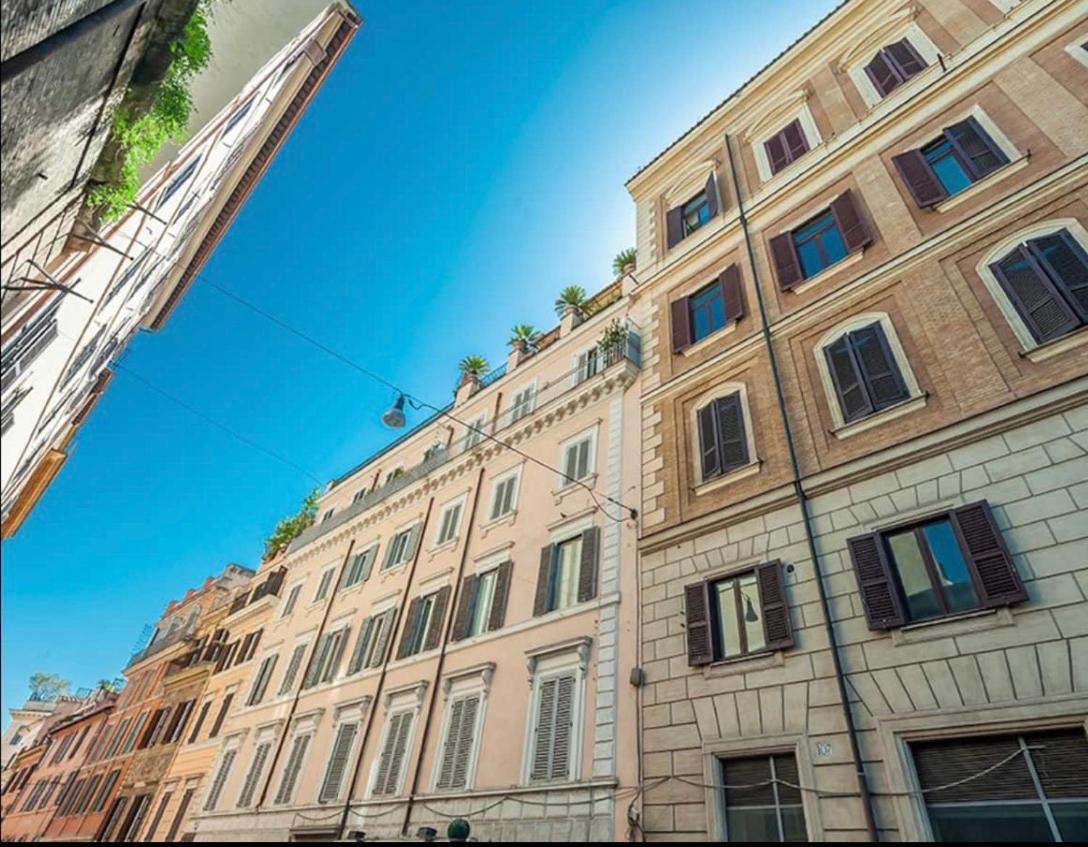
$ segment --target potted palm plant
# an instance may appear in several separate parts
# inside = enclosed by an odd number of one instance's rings
[[[587,300],[586,291],[580,286],[572,285],[564,288],[555,302],[555,308],[557,315],[561,318],[572,314],[580,317],[584,316]]]
[[[617,277],[633,272],[636,267],[636,259],[637,253],[635,247],[629,247],[619,252],[613,260],[612,266],[613,274]]]
[[[487,373],[489,369],[489,365],[487,359],[478,355],[468,355],[463,358],[459,364],[459,369],[461,374],[460,385],[464,385],[470,383],[478,383],[481,377]]]
[[[511,334],[508,344],[523,355],[536,351],[536,347],[539,341],[540,334],[532,325],[524,324],[518,324],[511,328]]]

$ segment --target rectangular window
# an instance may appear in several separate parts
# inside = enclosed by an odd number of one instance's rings
[[[511,405],[510,416],[511,423],[528,415],[533,411],[535,398],[535,386],[527,386],[515,394]]]
[[[886,96],[912,77],[927,67],[927,64],[908,39],[905,38],[880,49],[865,69],[866,74],[880,95]]]
[[[342,581],[341,589],[347,588],[363,582],[369,578],[377,551],[377,545],[353,556],[346,569]]]
[[[714,626],[716,638],[716,655],[721,658],[730,658],[764,651],[766,644],[755,572],[751,572],[740,576],[721,580],[713,584],[713,595]]]
[[[534,608],[534,617],[566,608],[591,599],[597,595],[597,552],[599,532],[596,528],[590,528],[578,534],[542,548]]]
[[[281,618],[286,618],[292,613],[297,603],[302,588],[302,584],[296,584],[290,589],[284,601],[283,609],[281,613]]]
[[[212,701],[209,699],[204,702],[198,714],[197,719],[189,736],[188,741],[189,744],[195,743],[199,736],[200,731],[211,707]]]
[[[684,237],[690,235],[707,223],[711,219],[710,206],[708,199],[707,192],[704,190],[683,205],[681,215],[684,227]]]
[[[720,206],[716,176],[712,171],[708,177],[703,190],[681,205],[669,209],[666,215],[666,247],[671,248],[706,224],[718,214]]]
[[[460,501],[446,507],[443,511],[436,543],[439,546],[457,537],[459,529],[460,519],[463,503]]]
[[[783,291],[789,290],[842,260],[848,255],[861,251],[872,242],[872,236],[866,219],[852,190],[848,190],[831,202],[829,208],[798,227],[770,238],[769,245],[778,284]]]
[[[365,669],[379,666],[384,662],[396,609],[387,609],[386,611],[370,616],[362,622],[354,651],[348,665],[347,674],[353,674]]]
[[[308,645],[306,644],[299,644],[294,647],[277,694],[281,696],[290,692],[296,677],[301,667]]]
[[[234,692],[228,692],[225,696],[211,728],[208,737],[213,738],[217,737],[225,720],[234,696]]]
[[[764,149],[772,174],[776,174],[808,151],[809,147],[799,118],[792,121],[764,143]]]
[[[749,454],[741,395],[739,391],[716,399],[696,411],[702,480],[707,481],[749,464],[751,460]]]
[[[200,162],[200,156],[192,160],[184,166],[180,172],[169,182],[158,203],[156,208],[161,208],[194,174]]]
[[[578,354],[576,361],[576,365],[574,377],[574,384],[577,385],[593,376],[598,372],[600,365],[600,358],[597,345],[590,348]]]
[[[482,695],[477,692],[471,695],[453,698],[447,707],[446,733],[442,743],[436,787],[439,790],[462,790],[468,787],[470,768],[476,743],[477,731],[477,720],[481,706]]]
[[[801,784],[795,758],[791,753],[721,761],[721,778],[724,786],[725,840],[732,842],[808,842],[801,792],[795,786]]]
[[[397,532],[390,540],[382,567],[382,571],[391,568],[408,561],[414,556],[420,525],[417,524],[409,528]]]
[[[1084,843],[1088,838],[1088,746],[1083,726],[1068,729],[1027,732],[1021,734],[915,742],[910,747],[934,841],[942,842]]]
[[[250,693],[246,702],[247,706],[252,706],[258,704],[263,698],[267,689],[268,683],[275,667],[278,656],[274,654],[263,659],[254,678]]]
[[[376,764],[371,795],[376,796],[394,796],[401,791],[401,777],[415,716],[414,710],[404,710],[393,713],[389,716],[381,750]]]
[[[224,753],[218,770],[211,784],[203,807],[204,811],[214,811],[237,754],[237,750],[229,750]]]
[[[289,803],[293,795],[312,736],[309,732],[304,734],[297,734],[294,738],[283,776],[273,802],[277,805],[283,805]]]
[[[908,399],[910,394],[889,343],[883,325],[879,322],[845,333],[825,348],[824,352],[844,423],[855,421]]]
[[[576,604],[578,597],[578,578],[580,567],[582,547],[581,535],[557,544],[557,564],[553,597],[549,611],[567,608]]]
[[[358,727],[354,722],[340,723],[335,737],[331,754],[321,786],[319,794],[319,802],[331,802],[339,798]]]
[[[486,421],[485,416],[481,415],[469,423],[464,441],[464,447],[466,450],[472,448],[483,439],[483,432]]]
[[[335,567],[331,567],[323,571],[320,577],[319,582],[313,601],[315,603],[319,602],[325,599],[328,594],[335,571]]]
[[[307,689],[321,683],[331,682],[339,667],[340,661],[348,639],[349,629],[346,625],[336,630],[325,634],[318,641],[314,656],[303,683],[303,688]]]
[[[726,311],[722,286],[716,281],[688,297],[689,314],[691,326],[691,339],[694,343],[726,326]]]
[[[958,193],[1008,163],[1008,156],[983,128],[976,118],[970,117],[965,120],[943,129],[939,137],[918,150],[911,150],[893,157],[893,162],[918,205],[923,207],[930,206]]]
[[[530,782],[564,781],[571,778],[572,763],[578,752],[572,750],[574,723],[579,717],[575,711],[574,702],[576,675],[572,670],[537,679],[536,711],[531,749]]]
[[[466,637],[476,636],[488,631],[498,578],[499,570],[495,569],[479,575],[475,582],[475,594],[471,611],[471,617],[467,624]]]
[[[590,475],[593,469],[593,459],[594,435],[588,434],[574,442],[566,444],[563,449],[563,457],[562,461],[563,475],[560,486],[566,486],[585,479]]]
[[[430,625],[435,603],[435,595],[431,594],[417,599],[418,603],[411,629],[406,633],[408,637],[407,644],[403,651],[405,656],[414,655],[422,651]]]
[[[323,515],[321,519],[321,523],[325,522],[332,518],[335,512],[335,508],[329,508]]]
[[[515,473],[496,481],[493,486],[490,513],[490,520],[496,520],[513,512],[516,504],[519,475]]]
[[[263,774],[263,769],[272,747],[272,742],[263,742],[257,745],[252,762],[246,776],[236,805],[240,808],[248,807],[252,804],[257,786]]]
[[[357,503],[365,497],[367,493],[367,489],[365,487],[359,489],[353,494],[352,501],[353,504]]]
[[[831,212],[827,211],[792,232],[794,246],[799,258],[804,278],[808,278],[843,259],[848,255],[842,235]]]

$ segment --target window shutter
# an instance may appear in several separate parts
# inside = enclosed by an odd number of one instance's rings
[[[377,795],[390,795],[398,792],[400,773],[407,750],[408,739],[413,717],[412,712],[400,712],[392,717],[379,764],[377,784],[373,793]]]
[[[204,811],[210,811],[214,809],[218,801],[219,796],[225,783],[234,760],[236,756],[236,750],[229,750],[224,754],[218,771],[210,787],[204,806]]]
[[[667,248],[671,248],[680,242],[684,237],[683,227],[682,206],[667,210],[666,217]]]
[[[392,762],[393,752],[403,719],[407,718],[407,713],[401,712],[391,716],[379,759],[373,794],[378,795],[389,793],[386,787],[389,780],[389,773]]]
[[[700,452],[702,479],[706,480],[721,474],[721,454],[715,422],[715,403],[711,402],[697,411],[698,432]]]
[[[795,119],[782,130],[782,136],[788,152],[790,162],[794,161],[809,150],[802,126],[799,119]]]
[[[925,208],[933,205],[948,197],[947,192],[920,150],[914,149],[893,157],[892,161],[918,206]]]
[[[776,174],[790,162],[789,157],[784,136],[784,132],[780,131],[763,143],[764,147],[772,173]]]
[[[880,95],[885,96],[897,87],[901,81],[896,71],[885,56],[883,50],[875,55],[873,59],[864,69],[866,74]]]
[[[513,561],[506,561],[498,566],[488,625],[488,631],[494,631],[504,626],[512,574]]]
[[[463,711],[456,739],[457,745],[452,767],[451,788],[463,788],[467,786],[469,764],[475,738],[476,719],[481,697],[477,695],[463,699]]]
[[[828,364],[844,420],[848,423],[873,411],[872,405],[866,393],[851,350],[849,337],[845,334],[824,349],[824,353]]]
[[[477,582],[477,576],[473,574],[465,577],[462,581],[459,599],[450,641],[459,641],[465,637],[470,619],[471,620],[476,600]]]
[[[568,778],[570,767],[573,721],[573,709],[574,677],[570,675],[565,675],[558,678],[555,713],[554,736],[550,774],[550,779],[563,779]]]
[[[339,727],[333,747],[332,753],[319,796],[322,801],[328,801],[335,800],[339,797],[341,785],[357,730],[356,723],[343,723]]]
[[[745,315],[745,307],[739,267],[734,264],[725,269],[719,277],[719,283],[721,287],[723,303],[725,307],[726,321],[737,321]]]
[[[395,610],[391,609],[383,613],[384,623],[377,638],[376,637],[374,648],[371,652],[371,658],[370,667],[375,667],[379,666],[384,662],[392,632]]]
[[[555,545],[548,545],[541,549],[538,577],[534,602],[533,616],[539,616],[548,612],[553,591],[553,587],[556,552]]]
[[[447,585],[442,588],[435,594],[429,626],[424,645],[424,650],[431,650],[438,647],[443,637],[443,631],[445,624],[445,617],[451,593],[451,587]]]
[[[209,737],[213,738],[217,736],[227,715],[234,696],[233,692],[226,694],[224,698],[219,711],[209,733]]]
[[[420,611],[420,598],[413,599],[409,606],[407,618],[402,634],[400,643],[398,647],[397,658],[401,659],[407,656],[415,637],[415,632],[419,625]]]
[[[342,656],[348,640],[350,630],[346,627],[332,634],[330,644],[329,659],[321,680],[323,682],[329,682],[336,676]]]
[[[786,596],[782,564],[778,560],[758,566],[757,571],[757,578],[767,649],[781,650],[793,646],[794,641]]]
[[[373,631],[374,621],[374,617],[368,617],[362,622],[357,639],[355,648],[349,661],[347,672],[349,675],[356,673],[362,669],[368,645]]]
[[[579,571],[578,600],[583,602],[596,598],[598,591],[598,562],[599,528],[592,527],[582,532],[581,560]]]
[[[688,663],[692,666],[704,665],[713,661],[713,653],[709,629],[709,605],[705,580],[685,586],[685,616]]]
[[[252,802],[256,788],[262,774],[264,765],[271,747],[271,742],[265,742],[257,746],[250,768],[245,778],[237,804],[238,808],[248,807]]]
[[[210,709],[211,701],[209,700],[203,704],[198,714],[197,719],[189,736],[188,743],[192,743],[197,740],[200,731]]]
[[[965,548],[969,563],[977,578],[982,606],[989,607],[1008,605],[1026,600],[1027,594],[1014,563],[994,522],[989,505],[985,500],[953,510],[952,515]]]
[[[405,561],[411,561],[414,557],[417,550],[422,527],[422,523],[418,523],[412,528],[407,547]]]
[[[297,645],[293,651],[287,667],[278,693],[282,695],[290,691],[303,659],[307,645]]]
[[[803,274],[793,241],[792,233],[788,232],[771,238],[769,244],[774,265],[776,278],[780,289],[784,291],[792,288],[803,280]]]
[[[295,736],[287,763],[286,768],[274,801],[275,804],[285,804],[290,800],[294,789],[311,736],[307,734]]]
[[[554,677],[540,681],[530,779],[536,781],[550,779],[555,723],[555,711],[559,678]]]
[[[688,297],[682,297],[670,303],[671,319],[672,347],[674,352],[678,352],[691,345],[691,329]]]
[[[705,193],[709,216],[713,217],[717,216],[720,210],[719,205],[719,195],[716,177],[713,170],[708,177],[705,187]]]
[[[317,682],[326,658],[329,648],[329,642],[330,638],[329,634],[324,634],[319,640],[316,648],[312,656],[303,681],[302,688],[307,689],[314,686]]]
[[[1018,246],[1002,260],[990,266],[998,280],[1037,342],[1043,343],[1066,334],[1079,325],[1077,317],[1044,271],[1024,247]]]
[[[465,699],[457,699],[450,705],[450,714],[442,756],[439,774],[436,784],[437,789],[448,789],[452,787],[454,764],[457,752],[457,746],[460,735],[465,703]]]
[[[738,392],[727,397],[716,399],[713,404],[714,414],[716,421],[721,471],[727,471],[748,464],[749,458],[740,393]]]
[[[974,117],[970,117],[963,121],[945,129],[944,133],[951,143],[963,156],[973,177],[977,180],[987,175],[1008,162],[1008,158],[983,129]]]
[[[1082,320],[1088,320],[1088,254],[1072,236],[1068,231],[1063,229],[1053,234],[1037,238],[1028,243],[1028,249],[1040,264],[1044,266],[1049,276],[1068,293],[1070,304]]]
[[[910,78],[926,68],[927,64],[908,39],[903,39],[888,45],[885,49],[886,53],[890,55],[892,60],[897,66],[900,74],[904,80]]]
[[[862,249],[872,242],[870,231],[859,209],[851,190],[848,190],[831,202],[831,209],[839,228],[848,252],[855,252]]]
[[[897,589],[884,550],[883,542],[878,532],[848,539],[847,544],[857,579],[868,624],[871,630],[881,630],[902,626],[906,621]]]
[[[856,353],[857,361],[864,377],[870,400],[875,408],[880,409],[907,398],[909,394],[887,340],[883,327],[879,323],[875,323],[851,333],[850,343]]]

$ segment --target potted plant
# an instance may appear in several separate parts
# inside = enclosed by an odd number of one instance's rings
[[[541,334],[531,325],[525,324],[517,324],[511,330],[511,336],[508,343],[523,355],[532,352],[536,352],[536,348]]]
[[[479,382],[480,378],[488,372],[490,367],[486,358],[478,355],[468,355],[462,359],[459,364],[459,368],[461,375],[460,385],[464,385],[471,382]]]
[[[613,275],[617,277],[631,273],[635,270],[637,253],[635,247],[629,247],[619,252],[615,257],[612,264]]]
[[[617,317],[611,321],[604,329],[598,343],[598,349],[605,363],[610,365],[622,352],[627,339],[628,329]]]
[[[315,522],[320,494],[319,489],[314,489],[304,498],[300,510],[293,515],[280,520],[270,535],[265,541],[265,548],[264,561],[274,558],[286,549],[290,542],[299,536]]]
[[[580,286],[572,285],[564,288],[555,302],[555,308],[557,315],[561,318],[572,313],[583,317],[587,302],[587,296],[585,290]]]

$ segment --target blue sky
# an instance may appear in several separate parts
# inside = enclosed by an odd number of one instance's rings
[[[595,290],[609,281],[612,256],[634,242],[634,212],[623,182],[836,4],[831,0],[640,2],[383,2],[359,2],[366,23],[206,267],[204,274],[437,405],[450,399],[459,358],[475,352],[501,364],[510,326],[521,321],[549,328],[555,295],[568,283]],[[2,703],[4,711],[25,696],[25,680],[36,670],[57,671],[77,687],[119,674],[144,625],[155,620],[166,603],[232,561],[256,567],[264,535],[314,485],[306,476],[229,437],[120,371],[81,432],[70,460],[17,535],[3,544]],[[389,391],[197,282],[161,332],[137,337],[123,363],[222,423],[326,480],[343,472],[391,438],[377,418],[391,399]]]

